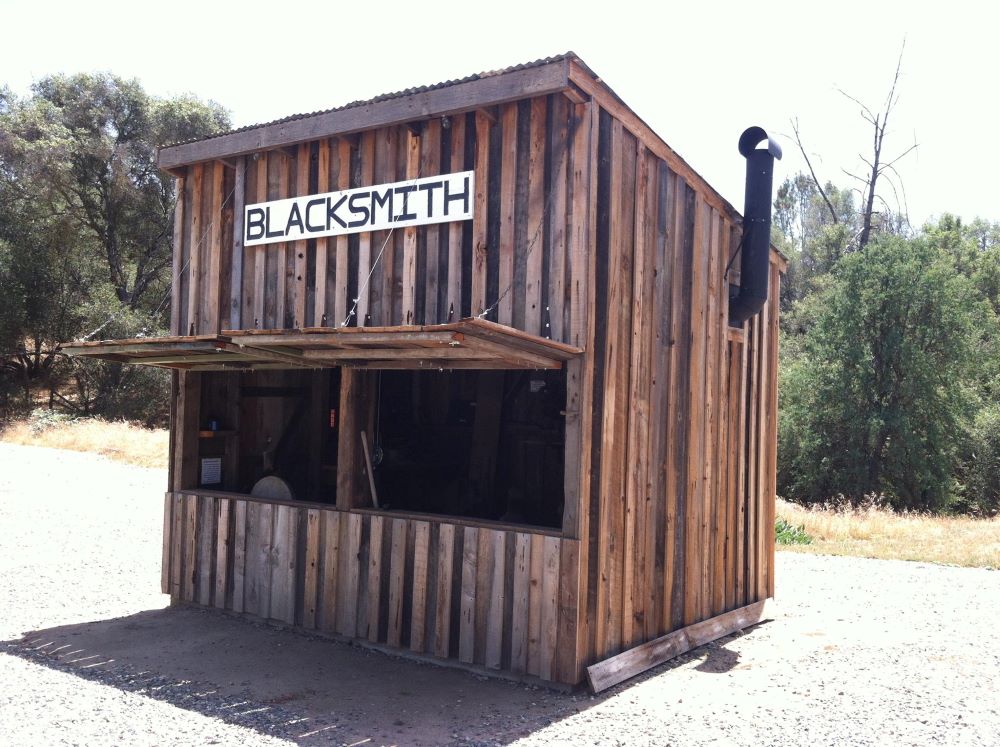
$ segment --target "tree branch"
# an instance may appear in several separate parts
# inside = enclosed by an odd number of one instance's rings
[[[834,224],[838,224],[839,220],[836,211],[817,177],[814,169],[802,143],[799,131],[798,120],[796,119],[791,121],[792,128],[794,133],[796,142],[810,172],[814,184],[817,188],[825,204],[828,209]]]

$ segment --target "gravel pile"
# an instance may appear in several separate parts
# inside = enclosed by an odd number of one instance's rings
[[[168,600],[158,592],[164,472],[124,466],[85,454],[0,444],[0,745],[221,744],[687,745],[1000,744],[1000,642],[993,626],[1000,609],[1000,572],[912,563],[778,553],[778,597],[771,621],[698,650],[599,696],[561,693],[412,662],[212,612],[164,609]]]

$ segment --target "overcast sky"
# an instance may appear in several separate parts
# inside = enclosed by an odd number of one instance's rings
[[[572,2],[368,2],[364,3],[240,2],[101,3],[92,2],[31,2],[3,8],[4,38],[0,50],[0,81],[25,94],[32,81],[50,73],[104,70],[140,79],[149,92],[160,95],[189,92],[224,104],[237,126],[325,108],[416,85],[432,83],[573,50],[702,175],[738,208],[742,208],[743,164],[735,147],[740,132],[754,123],[780,136],[785,152],[776,179],[805,168],[792,140],[789,120],[795,117],[820,176],[845,187],[853,182],[843,171],[860,173],[859,153],[871,153],[871,131],[839,87],[878,111],[883,105],[905,36],[903,69],[885,153],[892,158],[916,142],[920,147],[898,164],[911,219],[916,224],[943,211],[1000,221],[997,82],[997,13],[985,3],[772,2],[768,3]]]

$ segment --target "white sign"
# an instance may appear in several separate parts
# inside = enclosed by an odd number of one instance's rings
[[[271,201],[245,206],[244,245],[248,246],[388,229],[394,226],[401,227],[465,220],[473,217],[474,171],[468,171],[387,184]]]

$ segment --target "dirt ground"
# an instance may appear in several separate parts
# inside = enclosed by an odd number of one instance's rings
[[[404,659],[215,612],[172,608],[158,591],[164,471],[124,466],[86,454],[0,443],[0,744],[150,744],[525,745],[1000,744],[1000,641],[994,631],[1000,604],[1000,572],[914,563],[778,553],[778,600],[771,621],[693,652],[599,696],[537,688]]]

